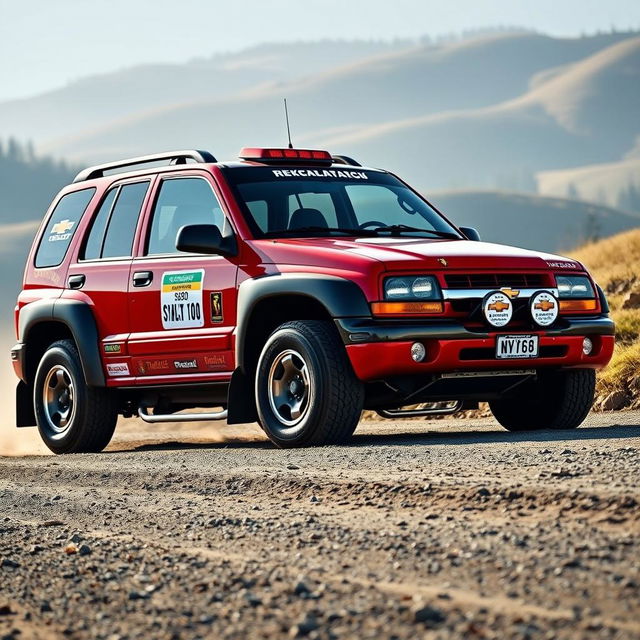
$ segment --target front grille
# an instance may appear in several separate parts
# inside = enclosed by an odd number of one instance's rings
[[[502,287],[521,288],[541,288],[552,285],[547,274],[537,273],[481,273],[465,274],[449,273],[444,276],[447,287],[451,289],[498,289]]]

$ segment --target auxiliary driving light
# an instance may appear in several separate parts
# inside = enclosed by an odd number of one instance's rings
[[[587,337],[586,336],[583,340],[583,345],[582,349],[584,354],[586,355],[590,355],[593,349],[593,343],[591,339]]]
[[[426,350],[424,345],[419,342],[414,342],[411,347],[411,357],[415,362],[419,362],[423,361],[426,355]]]

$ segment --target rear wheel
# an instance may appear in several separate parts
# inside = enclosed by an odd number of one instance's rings
[[[272,441],[280,447],[301,447],[344,442],[351,436],[357,425],[362,411],[364,396],[363,385],[354,374],[344,348],[334,328],[329,322],[315,321],[291,321],[282,325],[269,337],[260,356],[257,369],[255,392],[260,424]]]
[[[595,371],[591,369],[576,369],[572,370],[542,373],[536,381],[519,387],[515,394],[489,403],[492,413],[501,425],[510,431],[529,431],[549,429],[575,429],[585,420],[593,404],[595,389]]]
[[[44,442],[54,453],[97,452],[107,446],[113,434],[117,419],[117,407],[112,390],[86,387],[79,354],[73,340],[61,340],[50,345],[41,360],[36,373],[34,387],[34,409],[39,432]]]

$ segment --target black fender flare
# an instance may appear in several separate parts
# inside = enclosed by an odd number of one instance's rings
[[[104,387],[106,383],[101,360],[99,345],[99,336],[94,315],[89,305],[83,301],[58,298],[40,300],[26,305],[20,310],[19,321],[19,341],[25,344],[28,353],[29,332],[37,325],[44,322],[58,322],[63,324],[70,330],[79,352],[86,384],[91,387]]]
[[[238,293],[236,335],[236,368],[232,376],[228,394],[228,412],[227,423],[232,424],[253,422],[257,420],[257,410],[255,405],[253,384],[245,362],[245,351],[247,327],[253,311],[257,304],[266,299],[282,295],[297,295],[309,298],[322,305],[331,318],[371,317],[369,305],[361,288],[354,282],[345,278],[321,274],[305,274],[287,273],[246,280],[240,284]]]
[[[256,305],[263,300],[281,295],[297,295],[307,297],[322,305],[331,318],[370,317],[371,313],[369,305],[362,290],[355,282],[342,277],[320,274],[307,274],[287,273],[246,280],[240,284],[238,292],[236,338],[236,366],[245,371],[244,356],[247,326],[249,320]]]

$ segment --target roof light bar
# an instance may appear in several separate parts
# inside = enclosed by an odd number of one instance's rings
[[[243,147],[239,154],[240,159],[267,162],[277,160],[294,161],[307,161],[331,163],[334,160],[329,152],[322,150],[279,148],[261,148]]]

